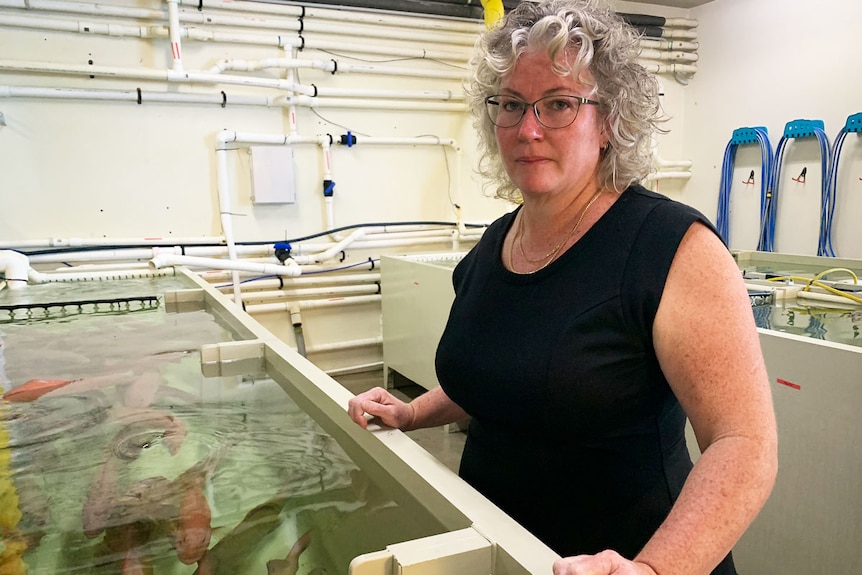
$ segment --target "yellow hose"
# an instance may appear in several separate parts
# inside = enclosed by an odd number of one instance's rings
[[[504,8],[502,0],[480,0],[482,6],[484,10],[484,21],[488,30],[492,29],[504,16]]]

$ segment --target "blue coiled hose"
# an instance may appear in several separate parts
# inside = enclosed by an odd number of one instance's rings
[[[771,243],[768,250],[764,244],[764,230],[768,219],[774,156],[772,147],[769,140],[766,128],[760,127],[753,128],[741,128],[733,131],[733,135],[725,150],[722,168],[717,216],[716,221],[716,227],[725,244],[729,245],[730,195],[732,187],[733,168],[737,147],[742,144],[758,143],[761,150],[761,175],[760,232],[757,250],[771,251]]]
[[[775,227],[779,196],[779,184],[785,150],[788,141],[795,138],[806,137],[817,137],[820,146],[821,164],[821,206],[820,225],[817,255],[834,257],[831,236],[832,216],[834,212],[834,194],[830,192],[832,157],[829,141],[820,121],[797,120],[786,125],[785,131],[776,148],[774,167],[773,171],[771,200],[767,216],[766,232],[764,236],[764,245],[769,247],[765,251],[773,251]]]
[[[829,173],[828,184],[828,211],[822,215],[822,222],[826,223],[821,225],[821,231],[825,226],[825,233],[823,234],[824,250],[830,256],[836,256],[832,242],[832,224],[837,202],[837,190],[838,172],[841,153],[845,139],[848,133],[862,133],[862,113],[857,113],[848,117],[844,127],[839,132],[834,141],[832,148],[832,160]]]

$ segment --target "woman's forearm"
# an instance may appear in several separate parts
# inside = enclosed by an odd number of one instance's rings
[[[401,428],[405,431],[443,425],[463,420],[470,416],[446,395],[442,388],[438,386],[414,399],[409,405],[413,411],[411,421]]]
[[[722,560],[758,513],[769,494],[774,482],[777,469],[775,437],[754,438],[729,436],[718,439],[708,447],[698,461],[688,478],[680,496],[666,520],[635,559],[650,566],[659,575],[678,575],[707,574]]]

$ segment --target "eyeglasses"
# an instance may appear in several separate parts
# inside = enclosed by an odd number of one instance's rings
[[[546,128],[557,129],[569,127],[576,119],[581,104],[598,105],[599,102],[578,96],[568,95],[553,95],[544,97],[530,103],[505,95],[491,95],[484,100],[488,115],[493,124],[501,128],[509,128],[518,125],[526,113],[528,108],[532,108],[539,123]]]

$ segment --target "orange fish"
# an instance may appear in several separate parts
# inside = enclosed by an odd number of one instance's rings
[[[114,505],[116,484],[119,467],[119,461],[110,456],[96,473],[90,486],[82,510],[82,526],[84,534],[91,539],[100,535],[108,525],[109,519]]]
[[[10,402],[31,402],[48,393],[54,390],[65,386],[77,380],[53,380],[33,379],[8,391],[3,395],[3,399]]]
[[[211,525],[211,509],[203,491],[205,482],[226,449],[226,444],[209,456],[181,474],[174,482],[182,488],[178,517],[174,524],[174,545],[177,551],[177,556],[182,563],[189,565],[200,561],[205,558],[211,539],[212,530]]]
[[[192,564],[201,560],[209,547],[212,532],[211,525],[211,511],[208,501],[204,495],[201,482],[196,481],[184,492],[180,502],[179,514],[174,533],[174,542],[178,558],[183,564]]]

